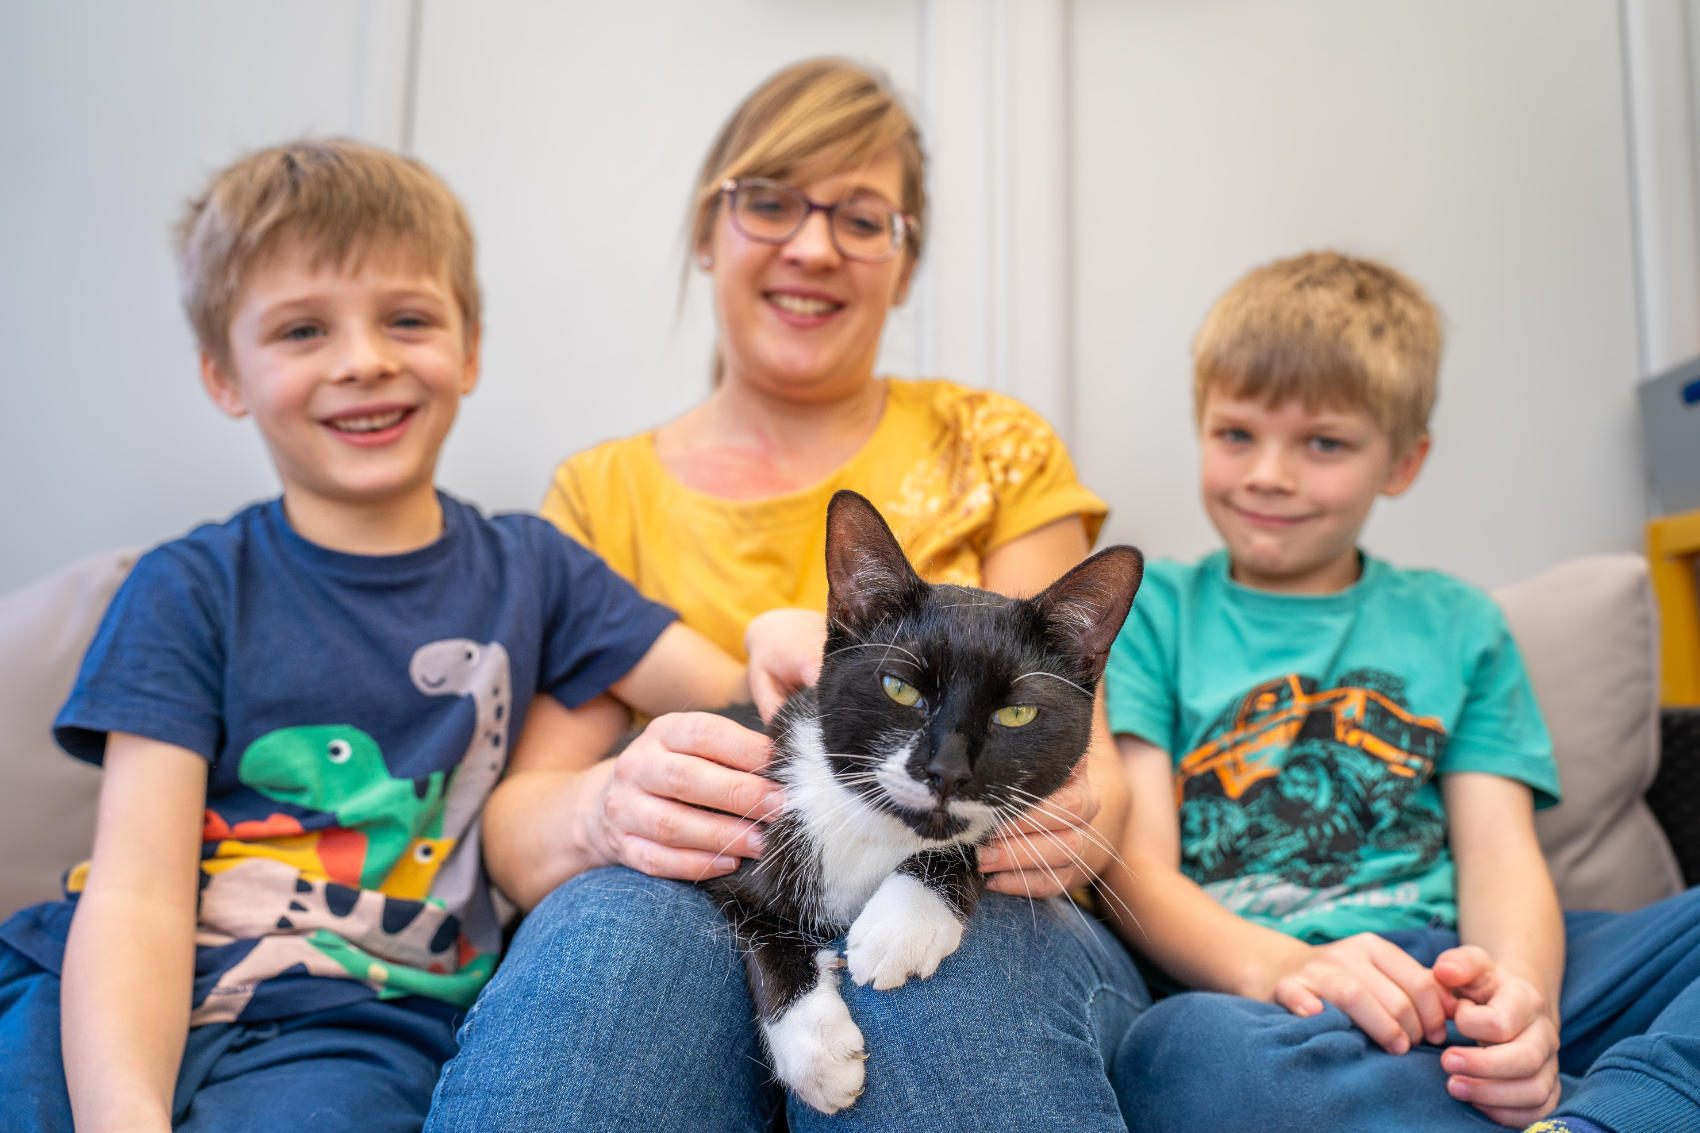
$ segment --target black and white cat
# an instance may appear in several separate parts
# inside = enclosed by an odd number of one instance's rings
[[[973,850],[999,826],[1064,785],[1089,745],[1095,688],[1142,576],[1142,555],[1132,547],[1114,546],[1088,558],[1032,599],[1014,600],[977,589],[922,582],[873,505],[854,492],[840,491],[830,502],[827,522],[828,638],[818,687],[794,694],[773,718],[774,757],[765,774],[786,785],[787,809],[767,827],[764,856],[706,884],[728,918],[745,956],[748,981],[776,1076],[804,1102],[827,1114],[849,1106],[864,1088],[864,1042],[837,989],[843,962],[856,983],[886,990],[931,973],[955,950],[984,885]],[[842,962],[832,942],[848,928],[846,956]]]

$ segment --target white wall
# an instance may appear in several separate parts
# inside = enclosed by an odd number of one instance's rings
[[[1212,300],[1249,266],[1313,247],[1332,247],[1388,260],[1424,284],[1444,313],[1447,338],[1431,460],[1412,492],[1373,513],[1364,542],[1397,562],[1446,568],[1487,586],[1511,580],[1576,553],[1638,546],[1644,511],[1633,383],[1638,376],[1632,231],[1617,11],[1608,3],[1552,4],[1542,0],[1434,0],[1421,4],[1326,0],[1176,4],[1075,0],[1075,55],[1078,386],[1082,405],[1075,447],[1086,478],[1118,506],[1109,532],[1163,554],[1192,556],[1215,544],[1197,499],[1189,393],[1189,340]]]
[[[805,54],[842,53],[885,67],[919,114],[933,160],[930,262],[885,338],[886,365],[1008,389],[1038,405],[1072,436],[1085,477],[1116,506],[1111,531],[1156,553],[1195,554],[1209,542],[1194,495],[1185,345],[1211,297],[1251,263],[1321,244],[1388,258],[1426,283],[1447,312],[1449,336],[1434,461],[1416,491],[1372,522],[1370,544],[1401,560],[1441,565],[1492,585],[1579,552],[1636,545],[1643,508],[1631,386],[1638,375],[1630,170],[1617,6],[1516,0],[1213,0],[1183,4],[1160,0],[629,0],[621,4],[374,0],[271,4],[25,0],[0,7],[0,328],[14,347],[4,386],[0,590],[92,549],[164,538],[275,490],[256,437],[206,404],[176,298],[166,233],[186,194],[237,152],[305,131],[348,133],[410,149],[444,174],[472,210],[489,310],[484,377],[447,449],[444,485],[490,508],[534,507],[553,464],[570,450],[677,413],[704,389],[711,330],[701,281],[676,316],[682,207],[700,154],[734,101],[775,67]]]
[[[334,132],[393,142],[400,84],[370,81],[394,64],[393,16],[400,6],[320,0],[292,3],[286,18],[275,6],[208,0],[79,0],[75,5],[28,0],[0,5],[0,340],[6,343],[0,445],[0,589],[10,588],[65,561],[102,548],[153,542],[275,491],[271,469],[249,425],[235,426],[217,413],[200,389],[193,345],[178,300],[169,233],[185,202],[212,171],[244,149],[302,132]]]

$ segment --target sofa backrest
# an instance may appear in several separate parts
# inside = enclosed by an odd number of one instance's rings
[[[1536,815],[1537,831],[1565,908],[1629,910],[1683,890],[1677,859],[1643,798],[1657,771],[1659,754],[1659,617],[1643,556],[1613,553],[1572,559],[1494,593],[1517,641],[1554,744],[1564,801]]]

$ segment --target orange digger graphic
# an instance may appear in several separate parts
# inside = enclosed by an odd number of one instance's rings
[[[1317,691],[1313,679],[1291,674],[1259,684],[1243,697],[1230,730],[1184,756],[1176,777],[1177,806],[1182,800],[1187,780],[1214,771],[1228,797],[1237,798],[1256,781],[1278,774],[1279,767],[1263,760],[1264,752],[1282,749],[1305,737],[1331,739],[1383,760],[1392,774],[1410,778],[1426,773],[1435,763],[1447,736],[1438,718],[1414,716],[1380,692],[1356,686]]]

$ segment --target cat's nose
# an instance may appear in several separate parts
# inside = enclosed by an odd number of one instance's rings
[[[967,755],[966,743],[959,736],[950,736],[943,741],[926,767],[929,785],[939,797],[941,803],[949,799],[973,774]]]

